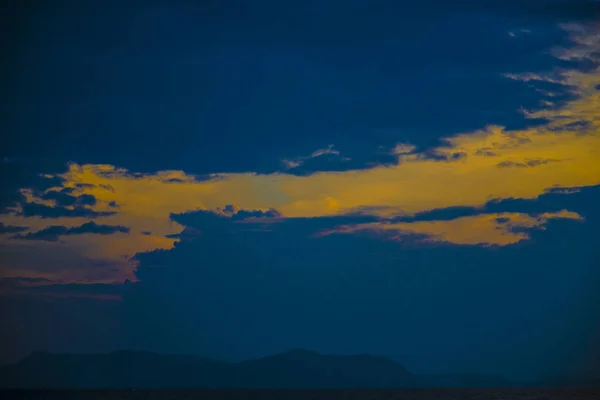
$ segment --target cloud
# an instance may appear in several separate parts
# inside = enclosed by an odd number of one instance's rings
[[[333,145],[330,145],[326,148],[317,150],[311,154],[310,158],[314,158],[319,157],[325,155],[340,155],[340,152],[335,149]]]
[[[338,227],[365,224],[371,216],[351,216],[238,220],[217,211],[202,210],[173,215],[174,220],[185,227],[181,239],[172,249],[138,253],[137,281],[122,295],[127,318],[122,321],[134,346],[172,352],[184,350],[206,352],[225,358],[242,358],[266,354],[297,346],[340,353],[361,352],[396,354],[409,368],[440,372],[447,368],[470,370],[546,371],[552,365],[567,368],[559,359],[573,356],[571,366],[588,350],[580,341],[590,314],[580,311],[596,305],[598,293],[586,280],[598,276],[595,231],[600,218],[594,203],[600,186],[569,194],[547,193],[540,198],[506,205],[524,211],[544,210],[554,203],[572,211],[543,212],[534,217],[520,212],[500,212],[440,221],[406,223],[402,241],[384,240],[366,231],[320,236],[315,234]],[[475,246],[490,236],[501,246]],[[444,242],[422,241],[436,233]],[[514,237],[529,234],[529,240],[514,241]],[[536,296],[531,296],[532,287],[536,287]],[[572,293],[586,293],[576,298]],[[152,330],[153,335],[140,334]]]
[[[261,210],[245,210],[233,204],[229,204],[222,208],[216,208],[216,213],[224,215],[229,217],[233,220],[244,220],[252,218],[274,218],[283,216],[275,209]]]
[[[21,204],[21,210],[16,214],[26,217],[38,216],[42,218],[96,218],[110,216],[116,213],[112,211],[95,211],[87,207],[81,206],[70,207],[58,206],[50,206],[34,202],[29,202]]]
[[[2,222],[0,222],[0,234],[11,233],[18,233],[27,230],[28,228],[24,226],[21,226],[7,225]]]
[[[501,162],[496,165],[500,168],[508,168],[512,167],[521,168],[531,168],[550,163],[551,162],[558,162],[562,160],[548,159],[534,159],[532,160],[526,160],[522,162],[506,161]]]
[[[330,145],[325,148],[316,150],[307,156],[287,158],[280,161],[283,166],[283,170],[271,171],[271,173],[282,173],[298,176],[309,176],[318,173],[335,172],[339,172],[368,169],[393,165],[397,163],[398,159],[399,151],[405,154],[417,148],[407,144],[398,144],[392,147],[380,146],[371,152],[365,152],[365,148],[355,149],[348,153],[344,152],[344,156],[334,145]]]
[[[600,126],[600,117],[597,112],[600,102],[600,95],[598,88],[600,81],[599,65],[600,61],[600,40],[598,40],[598,23],[591,24],[561,24],[562,29],[568,32],[570,41],[575,44],[566,48],[559,47],[552,49],[552,53],[556,58],[576,62],[576,68],[563,71],[561,73],[564,84],[570,86],[570,93],[573,99],[556,108],[540,110],[526,114],[530,118],[544,118],[549,120],[548,128],[553,130],[574,131],[591,135],[596,135]]]
[[[396,155],[400,155],[407,154],[414,152],[416,150],[416,146],[408,144],[403,143],[399,143],[392,149],[392,153]]]
[[[531,30],[523,28],[520,29],[508,31],[508,35],[511,37],[519,37],[523,35],[530,34],[531,32]]]
[[[60,190],[50,190],[43,193],[39,196],[40,199],[53,201],[56,206],[66,207],[73,206],[92,206],[96,204],[96,200],[94,196],[89,194],[83,194],[76,196],[70,195],[74,190],[74,188],[64,188]],[[75,188],[84,189],[87,188],[93,188],[94,185],[77,183],[79,184],[75,184]]]
[[[553,76],[557,74],[547,74],[545,75],[533,73],[523,73],[521,74],[505,74],[504,76],[509,79],[525,82],[544,82],[556,84],[561,85],[565,85],[566,83],[564,79],[560,76]]]
[[[332,145],[330,145],[325,148],[316,150],[308,156],[299,157],[288,159],[283,159],[282,162],[286,172],[297,175],[309,175],[317,172],[328,171],[345,170],[351,168],[349,164],[350,158],[342,157],[339,151]]]
[[[450,153],[443,148],[432,149],[418,154],[419,159],[427,159],[431,160],[440,161],[452,162],[462,160],[467,157],[467,153],[463,151],[454,152]]]
[[[600,194],[600,186],[584,188],[553,188],[535,199],[497,199],[491,200],[481,207],[452,207],[426,211],[412,215],[404,215],[380,219],[376,221],[365,221],[352,224],[346,224],[318,232],[318,237],[334,234],[356,234],[362,232],[371,232],[386,240],[427,243],[436,242],[444,242],[462,245],[488,245],[504,246],[530,239],[532,230],[544,229],[552,219],[568,219],[584,221],[591,212],[591,204],[581,203],[578,196],[570,197],[570,195],[583,192],[584,198],[593,199]],[[566,210],[574,208],[581,210],[582,214]],[[587,221],[594,226],[597,221]]]
[[[51,174],[51,172],[58,172],[66,167],[62,162],[57,165],[53,163],[46,163],[37,159],[33,160],[27,159],[15,158],[9,163],[0,163],[0,179],[3,183],[0,187],[0,214],[4,214],[13,211],[19,204],[25,200],[25,196],[21,193],[20,188],[27,187],[35,191],[43,191],[49,188],[62,185],[62,179],[58,176]],[[39,173],[44,170],[46,173]]]
[[[466,3],[446,4],[438,0],[425,5],[388,2],[365,6],[369,17],[365,21],[345,6],[337,14],[340,31],[333,35],[330,31],[331,16],[317,21],[305,14],[285,13],[288,24],[269,19],[257,10],[244,23],[253,34],[245,37],[254,55],[241,54],[231,43],[222,43],[227,49],[209,46],[206,64],[192,66],[179,56],[173,60],[183,72],[169,81],[142,78],[123,61],[116,72],[120,85],[112,87],[124,94],[117,103],[106,95],[112,75],[101,72],[88,90],[90,96],[77,106],[69,100],[81,86],[80,77],[71,67],[90,56],[99,70],[106,72],[113,57],[103,58],[73,42],[68,35],[53,38],[52,45],[73,49],[62,64],[71,66],[58,71],[35,66],[25,74],[49,74],[48,86],[39,89],[40,93],[60,93],[49,112],[43,112],[35,102],[26,105],[26,114],[40,116],[26,123],[35,124],[18,140],[20,153],[26,153],[37,126],[58,126],[62,113],[80,113],[81,119],[50,139],[42,139],[40,149],[53,148],[55,157],[62,161],[72,159],[81,164],[96,163],[100,154],[111,164],[126,167],[131,171],[146,172],[178,167],[188,172],[272,171],[282,156],[311,153],[312,146],[295,154],[299,145],[287,138],[304,134],[306,146],[334,143],[354,160],[355,155],[346,151],[346,144],[363,147],[362,154],[372,152],[380,145],[388,146],[400,140],[408,140],[420,145],[434,145],[439,136],[473,129],[487,122],[498,123],[506,116],[514,121],[510,111],[524,100],[520,88],[504,96],[487,96],[483,105],[479,97],[498,89],[504,92],[507,85],[491,76],[504,72],[508,64],[517,64],[518,71],[550,62],[540,54],[544,41],[517,49],[501,34],[509,23],[514,28],[513,13],[478,23],[479,16],[470,12],[473,8],[494,14],[496,9],[526,10],[532,6]],[[202,83],[189,84],[194,76],[213,76],[208,71],[217,71],[207,96],[213,97],[213,105],[196,110],[178,107],[178,113],[161,114],[139,110],[126,112],[129,101],[144,93],[145,107],[156,108],[167,98],[175,103],[197,92]],[[225,149],[235,145],[236,162],[232,161],[227,152],[203,150],[201,157],[181,157],[188,147],[183,139],[185,129],[176,129],[177,121],[195,119],[202,124],[201,132],[215,132],[219,125],[225,134],[211,137],[221,143],[216,148]],[[140,142],[133,129],[112,130],[106,128],[119,123],[144,124],[149,144],[168,133],[174,139],[164,146],[146,146],[148,157],[132,157]],[[172,48],[162,45],[150,52],[144,45],[132,47],[146,63],[156,60],[156,51],[162,52],[161,61],[145,72],[158,78]],[[103,28],[90,24],[82,33],[75,23],[58,14],[46,27],[96,37]],[[396,41],[414,32],[439,27],[439,20],[454,23],[457,29],[448,29],[446,35],[419,35],[410,41]],[[82,123],[96,134],[110,135],[112,139],[92,146],[75,141],[83,128]],[[108,26],[123,26],[123,16],[109,16],[101,9],[81,10],[81,18],[106,18]],[[39,32],[30,38],[31,44],[17,61],[26,62],[28,56],[46,57],[37,51],[45,37]],[[239,22],[234,18],[215,25],[191,26],[212,37],[221,29],[228,30]],[[245,110],[235,121],[222,122],[232,98],[239,102],[234,106]],[[444,107],[436,107],[439,118],[428,118],[430,99],[443,97]],[[228,72],[233,58],[241,57],[239,65],[251,64],[233,76]],[[240,125],[252,129],[254,140],[237,140]],[[101,119],[90,105],[94,95],[108,114]],[[486,105],[502,117],[492,121],[476,108]],[[140,29],[150,34],[155,27],[150,17],[140,22]],[[414,18],[415,11],[436,14],[436,19]],[[382,138],[375,130],[396,130],[395,137]],[[313,31],[297,36],[296,25],[313,27]],[[246,82],[249,96],[239,96],[239,82]],[[255,79],[257,70],[264,70],[270,80]],[[110,151],[110,144],[119,141],[123,152]],[[482,27],[480,35],[471,35],[473,22]],[[276,56],[264,50],[271,37],[279,37],[269,48]],[[127,52],[113,48],[115,58],[126,57]],[[398,61],[397,54],[418,54]],[[452,78],[456,70],[469,80]],[[65,83],[60,92],[52,80]],[[537,7],[544,15],[548,8],[546,4]],[[232,11],[222,9],[218,14],[221,18]],[[24,102],[31,97],[33,93],[22,93]],[[439,51],[429,52],[421,50],[434,47]],[[356,129],[364,132],[357,141]],[[500,56],[510,49],[511,57]],[[289,120],[304,122],[290,125]],[[473,90],[479,83],[483,90]],[[31,150],[39,157],[41,150]],[[262,35],[263,29],[273,34]],[[49,65],[59,61],[48,59]],[[398,23],[399,16],[407,23]],[[347,44],[339,48],[340,40]],[[450,79],[440,79],[448,73]],[[454,18],[448,19],[448,10]]]
[[[200,234],[204,231],[210,234],[224,233],[229,233],[222,230],[232,228],[237,232],[246,230],[251,231],[263,227],[268,226],[270,222],[281,217],[281,215],[278,211],[273,209],[265,210],[245,210],[233,205],[226,205],[225,207],[212,210],[199,210],[192,212],[173,214],[169,217],[174,221],[185,226],[190,226],[193,232],[184,229],[181,233],[170,235],[172,239],[185,240],[189,234],[195,235]],[[230,225],[237,222],[240,225]]]
[[[103,224],[129,226],[132,230],[127,240],[115,241],[101,238],[79,242],[72,235],[62,239],[85,250],[87,257],[111,257],[119,265],[137,252],[155,249],[170,249],[177,241],[183,225],[168,216],[197,209],[214,210],[226,204],[235,204],[241,209],[259,210],[263,213],[275,208],[283,218],[337,216],[359,211],[377,216],[415,215],[437,209],[476,208],[484,206],[492,199],[535,199],[552,188],[577,188],[600,184],[600,174],[597,155],[599,144],[596,137],[576,132],[545,130],[543,126],[527,130],[511,131],[500,127],[490,126],[483,130],[450,137],[436,152],[440,160],[425,156],[417,151],[399,153],[397,164],[365,170],[345,171],[298,176],[287,174],[221,174],[219,178],[199,181],[180,171],[136,175],[126,170],[104,165],[71,165],[66,173],[60,175],[64,183],[53,191],[74,187],[73,195],[89,194],[97,200],[94,206],[66,208],[47,206],[35,192],[27,194],[29,200],[20,212],[5,221],[11,225],[31,227],[33,223],[39,231],[49,226],[44,220],[52,216],[63,226],[86,222],[85,218],[98,218]],[[501,162],[528,162],[536,168],[497,168]],[[120,205],[119,213],[112,212],[111,201]],[[455,225],[455,229],[469,229],[466,224]],[[75,184],[83,182],[91,186],[75,188]],[[558,163],[538,160],[563,160]],[[170,183],[173,177],[183,182]],[[575,100],[584,104],[586,97]],[[119,271],[114,277],[124,277]],[[128,269],[135,269],[135,262]],[[153,232],[147,236],[141,232]]]
[[[576,213],[564,210],[556,213],[545,213],[535,218],[524,214],[513,213],[481,214],[447,220],[427,221],[420,221],[404,223],[382,222],[344,226],[321,232],[319,236],[335,234],[352,234],[362,231],[369,231],[384,234],[387,239],[395,241],[404,241],[411,234],[419,235],[419,242],[445,242],[460,245],[504,246],[517,243],[523,240],[529,239],[528,232],[532,229],[542,229],[549,219],[556,218],[579,220],[584,219]]]
[[[53,283],[51,280],[43,278],[38,278],[16,277],[11,277],[9,278],[0,278],[0,287],[4,288],[17,286],[18,287],[24,287],[39,285],[45,285]]]
[[[180,171],[163,171],[139,174],[109,165],[70,165],[67,172],[58,175],[61,185],[47,190],[60,192],[66,188],[72,188],[71,196],[91,195],[96,199],[95,205],[67,208],[48,205],[38,191],[23,192],[28,201],[6,223],[43,229],[50,226],[42,220],[53,217],[63,226],[86,222],[84,218],[99,218],[103,224],[129,226],[132,230],[127,241],[95,240],[84,244],[88,258],[109,254],[118,263],[140,251],[171,248],[177,241],[183,226],[168,216],[197,209],[214,210],[226,204],[234,204],[243,209],[267,211],[274,208],[285,218],[337,216],[359,212],[379,216],[416,215],[434,210],[455,210],[486,207],[490,199],[535,199],[557,186],[566,190],[600,184],[600,166],[597,161],[600,143],[594,135],[577,130],[563,129],[562,121],[567,116],[573,120],[594,121],[596,111],[593,106],[597,93],[588,88],[593,77],[590,73],[568,74],[570,85],[578,96],[567,104],[554,110],[539,111],[549,123],[521,130],[508,130],[499,126],[489,126],[483,129],[446,138],[442,145],[429,152],[422,152],[412,147],[402,147],[391,156],[397,163],[364,170],[324,172],[301,176],[281,173],[265,174],[216,174],[210,179],[199,180]],[[497,168],[510,163],[523,163],[533,168]],[[64,237],[66,241],[75,245],[74,237]],[[119,204],[119,214],[110,205]],[[465,224],[453,226],[458,229],[467,228]],[[544,160],[561,160],[560,164]],[[153,232],[147,236],[141,232]]]
[[[133,270],[134,266],[129,260],[130,256],[122,257],[123,248],[128,249],[125,253],[129,253],[129,245],[119,247],[120,242],[124,242],[123,234],[113,235],[70,235],[61,237],[59,241],[31,240],[17,240],[6,238],[1,247],[3,264],[0,270],[0,278],[14,278],[21,277],[47,279],[55,283],[107,283],[122,282],[127,279],[134,280]],[[114,250],[110,251],[110,244],[115,246]],[[102,253],[98,248],[102,247]]]
[[[393,136],[393,145],[381,147],[370,167],[360,151],[329,146],[294,160],[296,171],[261,173],[218,173],[200,176],[180,170],[139,172],[106,164],[69,164],[66,171],[49,173],[41,178],[46,184],[21,187],[19,199],[3,220],[6,224],[28,227],[30,231],[40,231],[54,225],[75,228],[93,218],[100,224],[132,227],[126,240],[116,240],[109,235],[100,235],[90,238],[82,234],[62,237],[68,247],[86,259],[108,259],[132,272],[136,265],[127,261],[137,253],[158,249],[171,249],[179,240],[184,226],[170,216],[196,210],[211,210],[226,213],[235,211],[218,209],[230,203],[242,211],[235,219],[267,218],[271,221],[286,219],[359,216],[396,223],[423,222],[426,217],[440,225],[454,214],[466,213],[463,217],[475,217],[462,221],[480,222],[490,229],[503,212],[524,213],[518,210],[499,209],[520,202],[535,201],[556,188],[566,191],[600,185],[600,143],[597,136],[598,118],[598,72],[589,68],[550,72],[549,76],[559,77],[571,96],[553,107],[528,112],[527,117],[535,121],[528,127],[514,128],[492,125],[454,135],[450,133],[434,147],[419,146]],[[594,43],[584,37],[593,33],[587,27],[583,34],[571,27],[574,48]],[[37,251],[55,254],[48,243],[29,243],[42,246]],[[548,209],[539,212],[574,211],[568,207],[556,208],[550,204]],[[454,224],[452,229],[470,229],[467,223]],[[0,245],[13,246],[15,241],[0,239]],[[74,199],[78,199],[70,206],[56,204]],[[525,75],[527,83],[536,82],[533,75]],[[490,214],[490,222],[485,222],[480,214]],[[556,219],[550,218],[541,225],[548,226]],[[114,279],[123,278],[123,273],[117,272]],[[318,161],[331,165],[316,167]],[[435,212],[446,217],[434,217]],[[341,160],[346,154],[350,160]]]
[[[565,47],[557,47],[552,50],[553,55],[562,60],[579,62],[584,61],[596,63],[600,61],[600,39],[598,33],[599,24],[595,22],[590,24],[567,23],[560,24],[561,29],[567,32],[570,36],[571,41],[575,43],[575,46]]]
[[[513,213],[525,214],[531,217],[536,218],[545,213],[560,214],[562,210],[578,208],[584,217],[590,213],[591,204],[582,203],[578,194],[583,194],[583,198],[590,199],[600,195],[600,186],[579,188],[568,188],[554,187],[549,189],[543,194],[533,199],[521,199],[515,198],[493,199],[478,207],[468,207],[460,206],[429,210],[411,215],[402,215],[393,217],[388,220],[392,223],[403,222],[419,222],[446,221],[464,217],[471,217],[486,214]]]
[[[89,194],[83,194],[79,196],[78,195],[77,202],[80,204],[84,206],[93,206],[96,204],[96,200],[94,196]]]
[[[44,193],[39,197],[44,200],[51,200],[58,206],[71,206],[75,204],[78,198],[69,194],[74,190],[71,188],[64,188],[59,191],[55,190],[50,190]]]
[[[117,233],[129,233],[130,228],[121,226],[95,224],[97,223],[92,221],[82,224],[81,226],[69,228],[64,226],[59,226],[53,225],[39,231],[16,235],[12,237],[13,239],[32,240],[57,241],[60,237],[64,236],[88,234],[111,235]]]

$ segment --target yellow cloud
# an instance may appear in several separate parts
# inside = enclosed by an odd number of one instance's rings
[[[462,217],[451,220],[437,221],[423,221],[407,223],[391,223],[381,222],[341,227],[323,232],[319,235],[328,235],[336,233],[351,233],[363,231],[388,232],[394,232],[399,234],[390,238],[401,242],[405,233],[426,235],[426,241],[435,242],[445,242],[463,245],[498,245],[503,246],[513,244],[528,238],[528,233],[512,229],[517,228],[537,228],[544,229],[544,224],[551,218],[561,218],[582,220],[581,216],[576,213],[564,210],[556,213],[545,213],[535,218],[526,214],[516,213],[499,213]]]
[[[401,214],[412,214],[432,209],[459,206],[480,207],[493,198],[535,198],[551,187],[570,188],[600,184],[600,139],[598,135],[600,103],[599,91],[600,73],[599,69],[588,72],[562,72],[563,82],[572,88],[575,99],[558,108],[548,108],[526,114],[533,118],[547,118],[548,124],[511,132],[500,126],[493,126],[447,138],[443,146],[435,149],[435,155],[451,161],[440,161],[415,152],[415,147],[405,143],[397,145],[392,151],[399,159],[396,165],[341,172],[321,172],[306,177],[279,173],[264,175],[250,173],[213,175],[212,179],[201,181],[183,171],[161,171],[151,174],[140,174],[110,165],[71,165],[62,176],[65,180],[64,187],[74,188],[74,194],[91,194],[98,199],[94,211],[110,211],[112,201],[118,204],[117,214],[97,219],[99,223],[131,227],[131,233],[126,236],[110,236],[86,235],[65,237],[63,243],[32,243],[36,250],[54,257],[58,248],[85,258],[112,259],[121,272],[110,275],[116,280],[131,275],[132,265],[126,260],[137,252],[172,247],[175,240],[166,236],[181,232],[182,227],[170,220],[169,215],[198,209],[215,209],[231,203],[246,209],[276,209],[286,217],[314,217],[340,214],[358,210],[367,210],[382,217]],[[483,239],[487,243],[506,245],[523,239],[525,234],[504,231],[493,221],[501,215],[489,215],[437,222],[422,222],[387,225],[383,228],[428,234],[454,243],[471,244]],[[3,222],[39,230],[51,225],[78,226],[87,220],[80,218],[41,219],[9,215],[3,217]],[[523,224],[544,224],[521,214],[510,214],[510,218]],[[28,201],[51,205],[34,194],[25,190]],[[1,245],[15,248],[20,241],[10,240],[4,235],[0,240]],[[38,271],[33,263],[19,268]],[[0,269],[12,271],[15,266],[2,265]],[[81,271],[81,276],[89,277],[90,271]]]

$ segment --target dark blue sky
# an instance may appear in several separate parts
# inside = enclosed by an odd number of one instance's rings
[[[511,7],[465,5],[451,8],[443,2],[353,2],[293,2],[261,1],[252,6],[239,2],[220,7],[214,2],[173,2],[143,2],[123,8],[65,2],[65,7],[35,7],[19,27],[7,85],[12,89],[5,121],[15,133],[5,156],[42,156],[85,163],[109,163],[140,171],[180,169],[195,173],[251,171],[271,171],[280,167],[279,159],[306,154],[333,143],[342,151],[355,157],[357,163],[378,162],[378,146],[390,147],[403,140],[425,148],[436,145],[439,137],[480,128],[487,124],[523,127],[524,120],[515,110],[535,107],[540,97],[526,85],[505,80],[502,74],[538,71],[558,62],[546,51],[564,40],[553,15],[541,7],[533,13]],[[520,29],[532,30],[530,34],[518,33]],[[513,30],[523,37],[508,36]],[[32,138],[38,146],[31,148]]]
[[[599,374],[600,259],[597,249],[600,154],[598,2],[590,1],[421,1],[202,1],[61,2],[2,5],[3,46],[0,121],[3,134],[0,149],[0,308],[10,327],[1,336],[0,360],[6,362],[38,349],[54,351],[105,351],[117,348],[192,353],[237,359],[300,347],[326,352],[370,352],[393,357],[417,373],[468,372],[499,373],[515,379],[533,379],[550,374]]]

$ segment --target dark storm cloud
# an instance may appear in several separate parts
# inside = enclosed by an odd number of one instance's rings
[[[77,206],[73,208],[69,208],[61,206],[50,206],[38,203],[29,202],[21,204],[22,210],[16,214],[18,215],[28,217],[37,216],[44,218],[78,217],[89,218],[95,218],[113,215],[117,212],[109,211],[95,211],[87,207],[81,206]]]
[[[92,221],[82,224],[81,226],[69,228],[69,227],[53,225],[38,231],[25,234],[21,234],[13,236],[14,239],[31,240],[58,241],[60,237],[65,236],[87,234],[93,234],[108,235],[118,233],[128,233],[130,229],[127,227],[115,225],[107,225],[97,224]]]
[[[1,222],[0,223],[0,234],[11,233],[17,233],[22,232],[28,229],[28,227],[21,226],[7,225]]]
[[[549,220],[546,230],[528,230],[532,240],[496,249],[456,245],[414,246],[408,233],[406,242],[388,242],[367,234],[314,236],[316,232],[343,224],[346,217],[328,218],[237,220],[207,210],[173,215],[173,220],[186,227],[174,249],[137,254],[139,280],[124,294],[125,321],[131,340],[130,347],[170,351],[214,352],[214,356],[239,358],[262,355],[299,346],[327,352],[371,352],[396,356],[409,368],[438,372],[462,370],[524,376],[528,374],[566,373],[568,369],[588,369],[586,348],[598,341],[593,334],[598,321],[589,317],[600,299],[592,284],[600,279],[594,227],[600,222],[600,213],[592,205],[599,186],[568,195],[547,194],[536,200],[522,201],[519,210],[547,211],[552,202],[586,216],[588,224],[565,219]],[[140,333],[154,331],[152,336]]]

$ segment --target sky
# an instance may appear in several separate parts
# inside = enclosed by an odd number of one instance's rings
[[[492,373],[523,381],[553,375],[600,376],[600,62],[600,4],[595,1],[408,1],[371,0],[229,1],[39,1],[2,6],[1,120],[0,165],[0,363],[12,362],[35,350],[58,352],[100,352],[123,349],[196,354],[237,361],[300,347],[326,353],[369,353],[391,357],[415,373]]]

